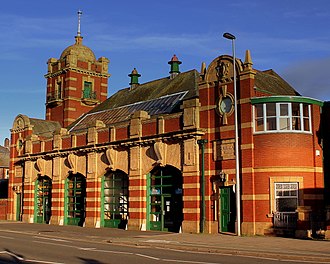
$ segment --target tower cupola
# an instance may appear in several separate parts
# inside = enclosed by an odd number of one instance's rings
[[[74,44],[66,48],[61,54],[60,59],[52,58],[48,59],[48,71],[45,77],[47,81],[46,110],[46,120],[58,121],[62,127],[67,127],[81,115],[89,111],[98,104],[107,99],[108,79],[110,76],[108,69],[109,60],[104,57],[96,58],[93,51],[82,43],[83,38],[81,35],[81,17],[82,13],[79,9],[78,14],[78,28]]]

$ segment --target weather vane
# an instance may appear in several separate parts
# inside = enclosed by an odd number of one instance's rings
[[[81,23],[81,19],[82,11],[80,10],[79,9],[77,13],[78,15],[78,29],[77,36],[81,36],[81,30],[80,32]]]

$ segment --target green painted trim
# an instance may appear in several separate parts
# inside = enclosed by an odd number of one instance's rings
[[[22,221],[21,216],[20,218],[21,212],[21,207],[22,203],[21,198],[22,200],[22,193],[17,193],[16,198],[17,198],[16,203],[16,221]]]
[[[254,104],[262,103],[279,102],[289,102],[304,103],[317,105],[321,107],[323,107],[324,103],[324,101],[322,101],[315,99],[307,97],[295,96],[271,96],[267,97],[263,97],[251,98],[251,103]]]
[[[146,218],[146,230],[150,230],[150,205],[151,201],[150,198],[151,200],[150,193],[150,186],[151,182],[150,177],[151,179],[151,173],[148,173],[147,176],[147,189],[146,193],[147,197],[146,206],[147,208],[146,209],[147,213]]]
[[[38,186],[39,182],[38,178],[35,182],[34,198],[34,223],[37,223],[37,198]]]
[[[101,179],[101,214],[100,218],[101,224],[100,222],[101,227],[104,227],[105,226],[104,213],[104,189],[105,175],[103,175]]]

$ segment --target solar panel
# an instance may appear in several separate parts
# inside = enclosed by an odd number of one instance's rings
[[[188,91],[181,92],[164,96],[159,98],[147,101],[139,102],[132,104],[112,109],[103,110],[98,112],[90,113],[83,116],[79,122],[70,129],[70,131],[74,131],[86,129],[97,120],[102,121],[106,125],[114,124],[115,123],[125,121],[130,119],[130,117],[134,112],[142,110],[148,112],[149,115],[157,115],[162,114],[171,113],[175,107],[184,97],[188,92]]]

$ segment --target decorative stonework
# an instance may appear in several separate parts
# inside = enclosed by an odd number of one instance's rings
[[[23,177],[23,167],[21,166],[15,166],[15,177]]]
[[[221,80],[225,80],[227,78],[229,71],[229,63],[226,63],[222,61],[219,61],[219,62],[216,68],[216,74],[220,81]]]
[[[188,140],[187,139],[184,143],[184,164],[187,166],[194,166],[196,163],[196,140],[192,139]]]
[[[154,149],[157,159],[156,163],[162,166],[166,165],[166,144],[160,141],[158,141],[154,143]]]
[[[45,175],[45,171],[44,173],[45,167],[45,160],[44,160],[40,158],[38,159],[37,159],[36,163],[36,167],[39,172],[40,175]]]
[[[116,170],[117,156],[117,151],[111,147],[106,150],[106,155],[108,163],[109,164],[108,169],[115,170]]]
[[[213,156],[215,161],[224,160],[235,159],[235,145],[234,147],[235,140],[233,139],[227,139],[229,140],[214,141],[213,144]]]
[[[76,167],[77,161],[77,157],[73,154],[69,154],[67,158],[68,164],[71,172],[72,170],[72,173],[76,173],[77,171],[77,165]]]

